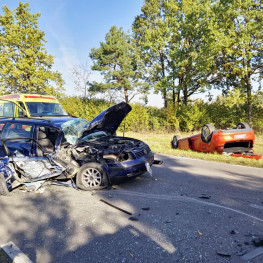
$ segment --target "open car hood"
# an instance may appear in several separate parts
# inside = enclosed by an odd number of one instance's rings
[[[132,109],[130,105],[124,102],[115,105],[109,108],[102,112],[90,122],[85,126],[81,136],[82,137],[86,136],[86,135],[96,131],[104,131],[108,132],[113,135],[116,131],[120,125],[123,120]]]

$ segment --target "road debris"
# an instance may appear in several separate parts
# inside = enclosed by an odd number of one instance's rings
[[[40,194],[44,193],[45,189],[46,188],[41,188],[36,191],[35,192],[36,194]]]
[[[231,254],[229,252],[223,251],[217,251],[217,254],[224,257],[231,257]]]
[[[127,211],[112,204],[102,199],[100,199],[100,201],[112,207],[125,213],[129,215],[131,215],[133,214]]]
[[[144,207],[140,209],[147,211],[150,210],[150,207]]]
[[[33,182],[29,183],[25,183],[26,189],[25,191],[27,192],[36,191],[42,187],[46,182],[42,180],[42,181]]]
[[[242,256],[241,255],[241,260],[247,261],[252,259],[258,256],[263,253],[263,247],[257,247],[257,248],[249,252]]]
[[[129,217],[129,220],[133,221],[137,221],[140,220],[136,217]]]
[[[203,194],[197,198],[206,199],[211,199],[211,196],[207,196],[206,194]]]
[[[158,165],[164,164],[163,163],[163,161],[161,160],[155,160],[154,159],[153,164]]]
[[[74,182],[72,181],[68,182],[58,181],[52,181],[48,184],[51,185],[63,186],[68,187],[77,188]]]
[[[256,247],[263,246],[263,236],[258,236],[260,237],[255,237],[253,240],[253,242]]]

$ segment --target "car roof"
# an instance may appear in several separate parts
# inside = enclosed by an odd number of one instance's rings
[[[0,119],[0,124],[7,123],[18,123],[22,124],[41,125],[46,125],[50,126],[61,127],[61,126],[63,123],[73,119],[76,119],[76,117],[65,117],[42,119],[44,118],[15,118],[11,117],[13,118],[4,118]]]

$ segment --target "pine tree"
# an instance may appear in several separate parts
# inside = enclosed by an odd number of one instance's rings
[[[142,72],[138,70],[140,61],[135,47],[132,42],[130,36],[124,32],[122,28],[117,28],[116,26],[112,26],[109,32],[106,34],[105,41],[100,43],[100,47],[96,49],[94,47],[90,53],[90,57],[93,61],[92,70],[100,71],[104,78],[105,83],[101,83],[93,82],[93,90],[95,87],[97,91],[104,92],[107,90],[114,90],[121,91],[124,99],[126,103],[130,102],[134,96],[145,91],[147,87],[147,85],[137,80],[141,78],[140,72]]]

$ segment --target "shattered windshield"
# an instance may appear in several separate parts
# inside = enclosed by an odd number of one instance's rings
[[[71,120],[64,123],[61,126],[64,133],[65,141],[71,144],[75,144],[78,138],[82,132],[84,128],[89,122],[88,120],[82,119],[77,118],[72,120]]]
[[[104,131],[97,131],[99,132],[95,132],[87,135],[80,139],[82,140],[79,141],[84,142],[88,142],[95,141],[99,139],[104,138],[110,135],[110,134]]]
[[[26,102],[26,105],[29,111],[31,116],[66,116],[68,115],[59,103],[38,102]]]

